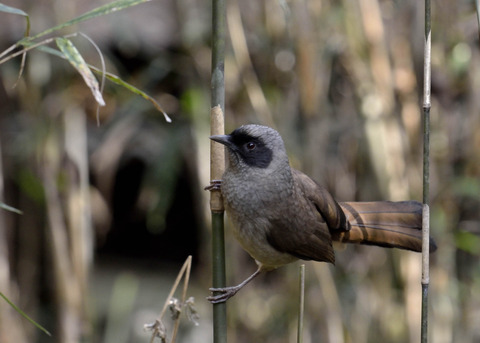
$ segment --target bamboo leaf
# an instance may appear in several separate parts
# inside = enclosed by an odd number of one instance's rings
[[[169,123],[173,121],[163,109],[161,105],[151,96],[120,78],[120,77],[116,75],[102,70],[92,65],[87,65],[91,70],[101,75],[104,74],[107,79],[114,83],[127,89],[135,94],[139,95],[148,101],[152,103],[155,108],[163,114],[165,119]],[[61,58],[66,59],[66,56],[59,51],[50,47],[42,45],[37,47],[37,49]]]
[[[66,57],[62,52],[58,50],[45,45],[43,45],[36,47],[37,50],[53,55],[59,57],[63,59],[66,59]]]
[[[95,42],[89,36],[85,34],[80,32],[80,35],[89,41],[93,46],[97,52],[99,56],[101,62],[102,70],[100,88],[100,92],[103,93],[103,91],[105,83],[105,76],[106,70],[105,61],[102,53],[101,50]],[[97,125],[99,126],[100,124],[100,115],[99,117],[100,110],[100,105],[97,105],[96,112]]]
[[[92,92],[93,95],[99,105],[104,106],[105,104],[102,95],[100,91],[98,82],[85,61],[77,49],[69,39],[61,37],[55,39],[57,45],[66,58],[75,69],[80,73],[83,78],[85,82]]]
[[[50,332],[37,323],[26,314],[19,308],[7,298],[4,294],[0,292],[0,297],[1,297],[13,308],[21,315],[31,323],[39,329],[49,336],[52,336]]]
[[[112,82],[123,87],[127,89],[135,94],[139,95],[153,104],[154,107],[163,114],[165,119],[168,123],[172,122],[171,118],[168,115],[163,109],[159,103],[152,97],[146,93],[132,85],[126,82],[116,75],[106,72],[105,77]],[[102,71],[92,66],[89,67],[97,73],[101,73]]]
[[[5,210],[19,214],[23,214],[23,212],[2,202],[0,202],[0,208],[4,209]]]
[[[28,14],[22,10],[20,9],[5,5],[1,3],[0,4],[0,12],[3,12],[13,14],[20,15],[25,17],[26,23],[25,37],[27,37],[29,35],[30,29],[30,19]]]
[[[26,38],[18,43],[22,44],[26,41],[30,41],[46,35],[59,30],[63,28],[68,27],[73,25],[96,17],[106,15],[130,7],[146,2],[150,1],[152,0],[119,0],[103,5],[81,15],[73,19],[48,29],[37,34],[31,37]]]
[[[0,4],[0,11],[3,12],[8,13],[15,14],[27,17],[28,19],[28,14],[21,10],[16,8],[5,5],[1,3]]]

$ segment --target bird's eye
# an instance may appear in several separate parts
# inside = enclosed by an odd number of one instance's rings
[[[252,150],[255,149],[256,145],[255,143],[251,142],[250,142],[246,144],[246,146],[248,150]]]

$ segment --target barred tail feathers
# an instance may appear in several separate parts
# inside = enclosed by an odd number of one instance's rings
[[[403,201],[399,202],[381,201],[376,202],[347,202],[339,203],[347,218],[350,224],[350,231],[332,232],[332,239],[339,242],[363,244],[397,248],[419,252],[422,250],[422,204],[416,201]],[[434,241],[430,238],[430,252],[436,251],[436,246]]]

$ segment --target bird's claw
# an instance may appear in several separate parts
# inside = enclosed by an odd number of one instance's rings
[[[233,286],[234,287],[216,288],[212,288],[208,289],[212,292],[216,292],[221,294],[218,294],[207,297],[207,300],[213,304],[221,303],[226,301],[230,298],[234,296],[239,290],[241,288],[237,287]]]
[[[204,188],[204,190],[213,191],[217,191],[221,190],[222,180],[211,180],[209,185]]]

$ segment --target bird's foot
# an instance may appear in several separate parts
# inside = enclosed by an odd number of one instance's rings
[[[210,288],[209,290],[212,292],[220,293],[215,295],[214,295],[207,297],[207,300],[211,302],[213,304],[221,303],[226,301],[235,295],[242,287],[239,285],[237,286],[228,287],[222,288]]]
[[[207,300],[214,304],[224,302],[235,295],[237,292],[252,280],[261,273],[262,267],[260,266],[255,272],[241,283],[235,286],[220,288],[210,288],[210,291],[213,292],[219,293],[206,298]]]
[[[213,191],[219,191],[221,190],[222,180],[211,180],[209,185],[204,188],[204,190]]]

